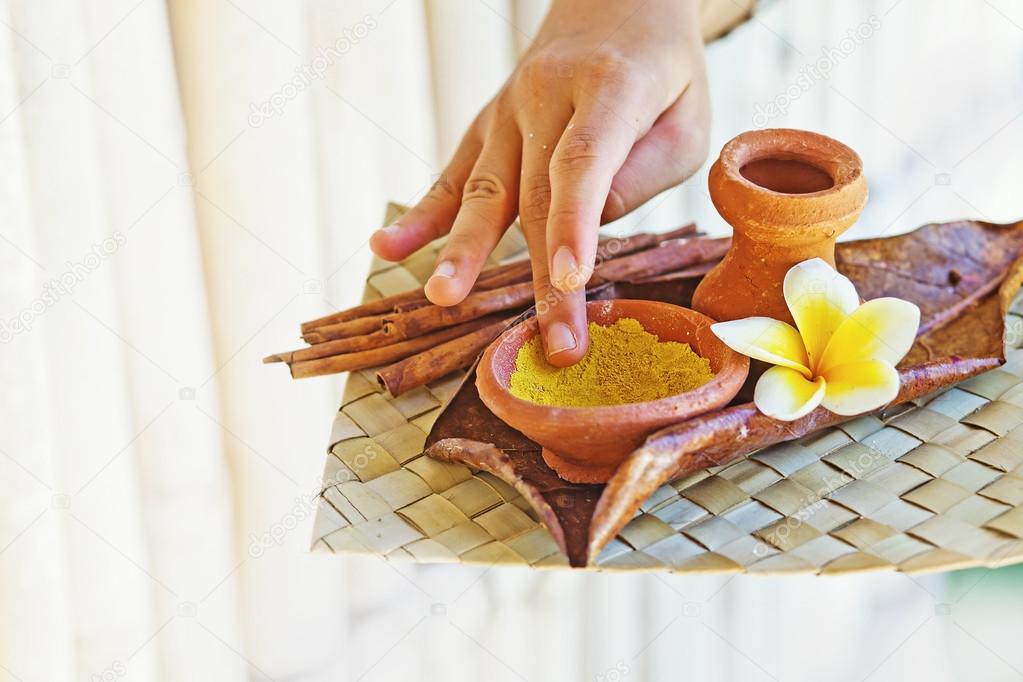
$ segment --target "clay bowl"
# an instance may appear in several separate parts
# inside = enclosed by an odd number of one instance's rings
[[[532,318],[506,331],[486,349],[478,366],[476,384],[481,399],[495,415],[542,446],[544,461],[565,480],[577,483],[602,483],[608,480],[625,457],[640,445],[650,433],[666,426],[726,405],[739,391],[748,373],[749,359],[728,348],[709,330],[713,320],[690,309],[655,301],[620,299],[587,303],[588,320],[606,326],[623,317],[634,318],[662,341],[687,342],[696,353],[708,359],[715,376],[707,383],[691,391],[653,401],[603,407],[561,407],[541,405],[515,397],[508,389],[519,348],[538,333],[537,318]]]

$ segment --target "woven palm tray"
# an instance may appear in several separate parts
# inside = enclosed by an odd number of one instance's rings
[[[726,466],[706,469],[658,489],[591,567],[600,570],[662,570],[675,572],[836,573],[889,569],[914,573],[1023,562],[1023,349],[1023,334],[1010,334],[1005,366],[878,416],[867,416],[759,451]],[[498,477],[462,465],[438,462],[422,454],[426,437],[444,402],[454,393],[463,375],[458,373],[394,398],[378,387],[372,370],[350,373],[332,431],[314,527],[313,551],[378,555],[389,560],[568,568],[568,562],[525,499]],[[365,302],[421,286],[433,269],[435,250],[428,247],[398,265],[375,260],[366,283]],[[520,232],[511,229],[492,257],[491,265],[525,255]],[[1006,329],[1023,330],[1023,299],[1016,300]]]

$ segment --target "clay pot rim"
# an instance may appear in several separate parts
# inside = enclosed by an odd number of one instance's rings
[[[804,198],[810,199],[839,193],[863,177],[862,160],[854,150],[838,140],[810,131],[785,128],[769,128],[744,132],[729,140],[721,150],[718,161],[729,179],[751,190],[781,197],[797,199]],[[748,164],[767,159],[792,160],[812,166],[825,173],[832,179],[832,186],[813,192],[781,192],[750,181],[741,171]],[[779,149],[778,142],[794,145],[798,149]]]
[[[497,349],[508,340],[510,336],[517,333],[523,335],[514,352],[538,333],[538,322],[536,317],[532,317],[508,329],[490,344],[484,352],[477,370],[479,380],[481,370],[486,376],[485,381],[498,389],[507,403],[499,408],[503,414],[509,405],[516,405],[524,419],[554,420],[585,416],[587,420],[599,420],[609,418],[640,409],[646,414],[664,417],[680,414],[680,419],[686,418],[685,412],[675,409],[678,404],[691,401],[693,396],[709,395],[714,396],[723,392],[731,392],[730,400],[737,393],[748,373],[749,359],[728,347],[711,333],[712,342],[722,347],[723,357],[720,368],[708,382],[691,390],[663,397],[655,400],[604,406],[561,406],[543,405],[526,400],[514,395],[493,369],[492,362]],[[587,312],[593,307],[616,302],[638,303],[645,307],[661,307],[686,317],[695,316],[700,324],[696,327],[697,331],[716,323],[713,319],[692,309],[663,302],[640,299],[611,299],[607,301],[591,301],[587,303]],[[734,392],[729,387],[730,383],[737,383]],[[741,379],[736,382],[736,375],[741,375]]]
[[[792,129],[766,129],[742,133],[728,142],[710,169],[708,181],[712,202],[725,221],[732,225],[746,225],[740,237],[754,241],[784,240],[792,246],[817,242],[823,231],[834,237],[844,231],[858,216],[867,200],[868,189],[860,158],[854,151],[839,141],[814,132]],[[800,160],[817,168],[831,177],[834,184],[827,189],[806,193],[785,193],[769,189],[746,178],[740,171],[751,162],[771,158]]]

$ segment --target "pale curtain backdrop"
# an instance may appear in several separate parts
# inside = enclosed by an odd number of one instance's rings
[[[0,680],[56,680],[663,679],[673,670],[697,679],[956,679],[966,664],[985,679],[1015,679],[1023,664],[1011,630],[1020,626],[1019,598],[984,571],[963,580],[882,575],[835,579],[592,575],[390,565],[375,559],[308,555],[312,507],[342,380],[336,377],[294,383],[259,358],[295,342],[297,323],[358,300],[369,256],[365,243],[389,199],[409,203],[429,186],[468,122],[504,79],[541,19],[545,3],[511,0],[341,2],[245,0],[2,0],[0,12],[0,434]],[[854,236],[896,232],[932,220],[965,216],[1004,220],[1020,218],[1023,13],[1013,3],[900,0],[827,4],[807,1],[773,3],[708,51],[715,113],[712,150],[739,131],[764,124],[811,127],[845,140],[864,156],[873,198]],[[706,197],[706,171],[650,203],[615,229],[666,229],[692,219],[714,234],[725,230]],[[842,38],[873,18],[877,26],[847,51]],[[805,79],[806,67],[829,55],[828,76]]]

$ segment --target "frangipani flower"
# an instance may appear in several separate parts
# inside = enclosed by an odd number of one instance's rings
[[[861,304],[853,283],[821,259],[816,258],[794,265],[785,276],[783,290],[785,299],[796,326],[767,317],[755,317],[713,324],[711,330],[728,346],[745,355],[774,365],[761,376],[755,388],[754,401],[760,411],[773,418],[789,421],[802,417],[821,405],[839,415],[854,415],[874,410],[893,400],[899,391],[899,377],[895,366],[912,346],[919,326],[920,312],[916,305],[898,298],[878,298]]]

